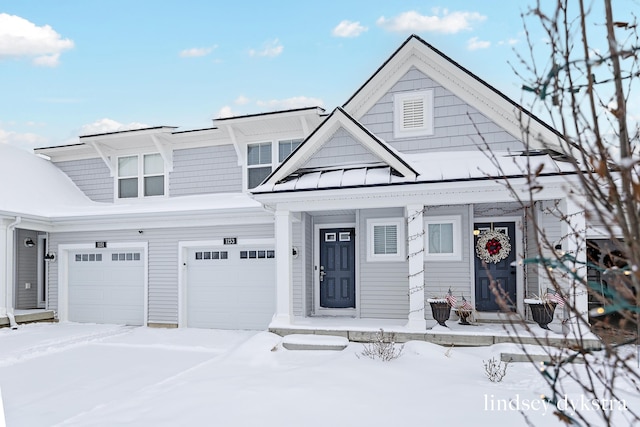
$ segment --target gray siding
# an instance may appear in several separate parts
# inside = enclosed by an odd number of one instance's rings
[[[16,260],[15,264],[16,268],[15,273],[15,307],[18,309],[30,309],[37,308],[38,276],[37,266],[38,258],[38,249],[37,245],[38,241],[37,232],[28,230],[17,229],[15,233]],[[24,242],[27,237],[30,237],[36,245],[30,248],[25,246]],[[30,289],[26,289],[25,283],[30,283]]]
[[[470,222],[468,206],[446,206],[442,207],[428,207],[423,214],[425,219],[431,216],[461,215],[462,257],[461,261],[426,261],[424,265],[425,269],[424,279],[425,285],[425,299],[432,298],[439,298],[444,297],[450,287],[455,296],[464,295],[467,299],[471,298],[475,288],[472,282],[473,278],[472,269],[473,264],[470,258],[470,245],[474,244],[471,239],[472,231],[470,228]],[[432,314],[428,303],[425,302],[425,318],[432,319]]]
[[[518,140],[498,126],[476,109],[468,105],[448,90],[438,84],[418,70],[413,67],[360,119],[362,124],[379,137],[386,141],[401,152],[412,153],[431,151],[453,151],[472,150],[486,142],[493,150],[522,149],[522,145]],[[423,89],[434,89],[434,136],[394,139],[393,132],[393,97],[395,93]],[[478,130],[482,133],[482,139],[478,135]]]
[[[308,168],[332,166],[348,163],[363,163],[380,162],[380,159],[353,138],[351,134],[342,128],[340,128],[332,136],[313,156],[303,167]]]
[[[58,253],[58,244],[94,243],[95,241],[122,242],[147,241],[149,250],[148,283],[149,287],[148,298],[149,311],[148,322],[157,323],[178,324],[178,241],[185,241],[221,239],[229,235],[229,225],[225,226],[155,229],[145,230],[143,235],[134,230],[111,231],[105,232],[55,233],[50,234],[49,249]],[[274,228],[272,224],[234,225],[234,236],[241,238],[274,238]],[[49,308],[57,309],[58,275],[59,262],[49,263]]]
[[[169,196],[180,196],[200,194],[238,192],[242,192],[242,167],[237,164],[238,159],[235,150],[232,145],[217,146],[176,150],[173,154],[173,170],[170,174],[169,181]]]
[[[359,262],[360,318],[371,318],[406,319],[409,311],[408,290],[408,262],[383,262],[379,261],[367,262],[367,219],[376,218],[393,218],[404,217],[404,209],[400,208],[391,209],[361,210],[358,230]]]
[[[84,192],[87,197],[96,202],[113,202],[114,198],[114,178],[110,176],[109,170],[101,158],[97,158],[79,160],[58,162],[54,164],[72,179],[78,188]]]

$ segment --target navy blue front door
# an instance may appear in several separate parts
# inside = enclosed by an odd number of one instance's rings
[[[516,256],[515,224],[512,222],[495,222],[493,223],[476,223],[473,229],[483,231],[492,229],[506,234],[511,244],[511,250],[508,256],[497,263],[486,263],[478,257],[474,249],[475,261],[475,292],[476,310],[486,312],[495,312],[502,311],[491,288],[491,282],[495,283],[495,287],[501,295],[503,295],[510,310],[515,312],[516,308],[516,269],[514,263]],[[478,237],[474,238],[477,242]]]
[[[332,228],[330,229],[320,229],[320,263],[318,272],[320,289],[320,306],[324,308],[355,308],[355,228]]]

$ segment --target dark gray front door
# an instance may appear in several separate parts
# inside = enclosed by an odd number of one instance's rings
[[[475,267],[475,280],[476,284],[475,288],[476,310],[486,312],[493,312],[502,311],[491,288],[491,282],[495,280],[496,288],[500,292],[504,292],[506,297],[507,303],[512,311],[516,311],[516,269],[514,263],[516,255],[515,223],[511,222],[494,222],[492,223],[476,223],[473,229],[483,231],[492,229],[506,234],[511,245],[511,249],[509,255],[497,263],[488,262],[486,263],[478,257],[476,250],[477,236],[475,238],[474,245]]]
[[[320,229],[320,263],[318,272],[320,283],[320,306],[324,308],[355,308],[355,228],[332,228],[330,229]]]

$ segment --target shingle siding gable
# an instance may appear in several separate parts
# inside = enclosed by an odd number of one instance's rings
[[[379,162],[381,160],[360,143],[354,139],[352,135],[343,128],[339,128],[316,153],[312,156],[310,160],[304,164],[303,168],[324,167],[347,163],[358,163]]]
[[[523,146],[518,140],[490,120],[486,116],[414,67],[412,67],[360,120],[363,125],[378,137],[384,140],[399,151],[407,153],[418,153],[428,151],[466,151],[475,149],[479,146],[484,146],[485,141],[494,150],[520,150]],[[393,129],[394,110],[393,99],[394,94],[404,92],[431,89],[434,93],[434,135],[430,136],[414,137],[398,139],[394,138]],[[482,133],[482,138],[478,135],[478,131]]]

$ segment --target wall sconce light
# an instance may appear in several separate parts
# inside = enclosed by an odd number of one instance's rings
[[[31,248],[35,246],[35,243],[31,237],[26,237],[24,241],[24,246],[28,248]]]
[[[298,258],[299,253],[298,248],[294,246],[292,249],[292,256],[294,259]]]
[[[44,260],[52,262],[56,261],[55,260],[56,256],[54,252],[51,252],[44,255]]]
[[[480,232],[480,230],[476,229],[473,230],[473,235],[475,236],[479,236]]]

